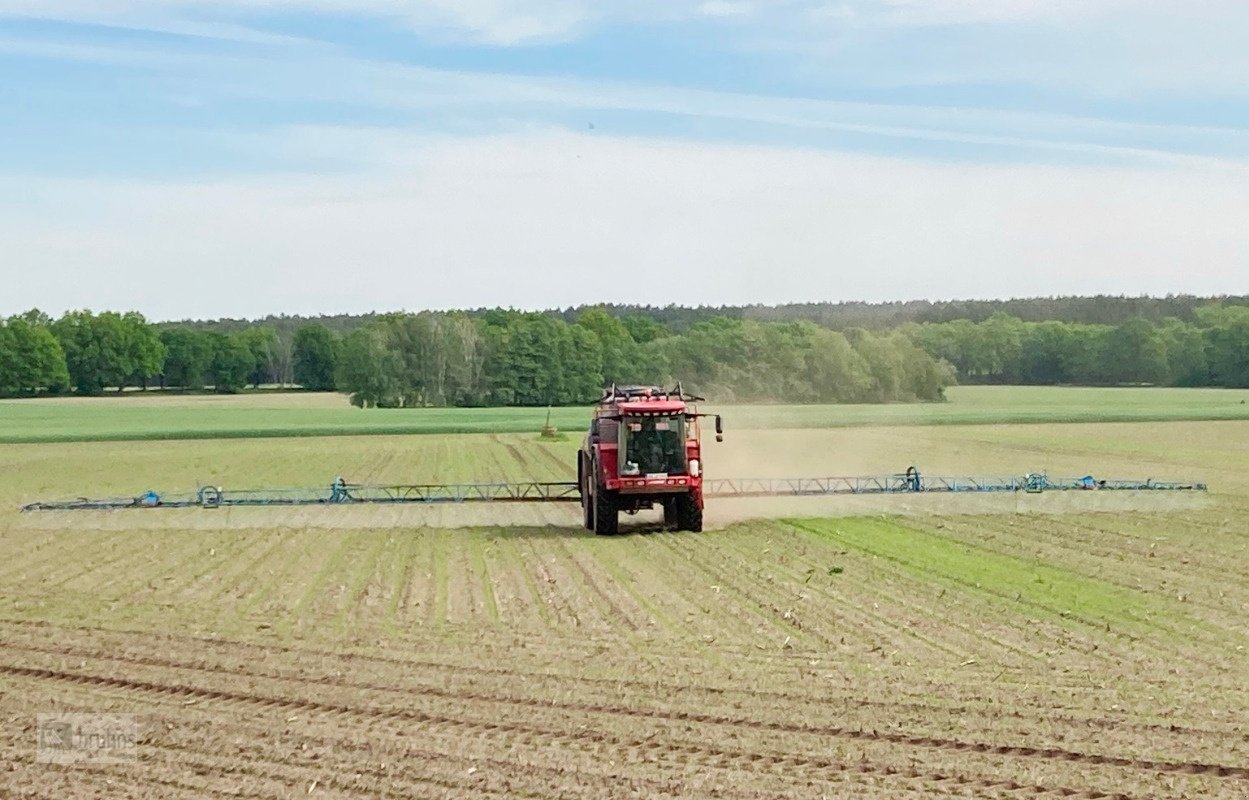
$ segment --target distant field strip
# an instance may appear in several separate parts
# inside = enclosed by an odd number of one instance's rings
[[[121,397],[0,400],[0,443],[21,443],[362,435],[538,432],[546,421],[546,409],[528,408],[360,410],[349,406],[344,396],[331,394],[256,394],[233,396],[162,396],[132,392]],[[1249,420],[1249,390],[1138,388],[983,387],[951,387],[948,403],[818,406],[706,404],[707,409],[724,413],[731,430],[754,429],[1030,423]],[[588,408],[552,408],[552,425],[575,434],[587,425]]]

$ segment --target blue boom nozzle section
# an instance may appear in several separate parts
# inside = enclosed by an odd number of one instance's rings
[[[389,485],[353,484],[338,476],[325,488],[261,489],[229,489],[218,486],[204,486],[192,492],[160,493],[150,490],[137,496],[94,499],[83,497],[65,500],[33,502],[22,507],[22,511],[42,511],[225,507],[366,504],[405,504],[501,502],[579,502],[580,494],[577,482],[503,482]],[[901,473],[847,477],[768,478],[727,478],[703,480],[703,493],[708,498],[918,494],[1080,491],[1205,492],[1208,486],[1199,482],[1109,479],[1098,479],[1091,475],[1073,478],[1051,478],[1043,473],[1029,473],[1019,476],[926,476],[913,466]]]

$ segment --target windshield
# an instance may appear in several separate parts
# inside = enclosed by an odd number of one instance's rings
[[[672,416],[627,417],[623,428],[624,438],[624,452],[621,468],[621,475],[685,474],[686,470],[684,424],[684,417],[678,415]]]

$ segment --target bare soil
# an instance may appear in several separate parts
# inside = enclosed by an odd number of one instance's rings
[[[1194,636],[1138,634],[1041,613],[1022,604],[987,602],[974,588],[946,588],[905,568],[777,522],[702,534],[643,533],[603,540],[540,528],[504,531],[227,531],[166,534],[159,547],[121,570],[109,553],[136,551],[149,532],[101,532],[88,542],[52,541],[5,564],[0,664],[0,791],[13,796],[431,796],[900,796],[1243,797],[1249,790],[1249,737],[1239,590],[1223,609],[1209,598],[1194,608]],[[34,716],[53,709],[139,714],[144,728],[138,764],[57,768],[33,762]],[[1006,517],[949,517],[938,523],[958,536],[1005,527]],[[1107,572],[1081,549],[1070,559],[1049,543],[1043,556],[1082,575]],[[1123,585],[1146,581],[1155,566],[1125,561],[1112,577]],[[1136,520],[1182,525],[1177,517],[1138,514]]]

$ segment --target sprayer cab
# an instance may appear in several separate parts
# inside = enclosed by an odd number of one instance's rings
[[[695,404],[703,399],[686,393],[678,386],[670,391],[658,387],[620,386],[608,387],[594,409],[589,430],[578,456],[578,483],[586,528],[601,534],[616,533],[619,511],[631,514],[659,505],[664,509],[665,525],[683,530],[701,531],[703,504],[703,464],[701,452],[701,418]],[[721,417],[714,417],[718,441],[723,440]]]

